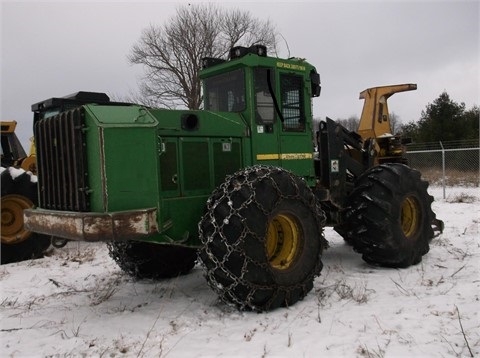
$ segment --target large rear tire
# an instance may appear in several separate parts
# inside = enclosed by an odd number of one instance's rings
[[[186,274],[190,272],[194,266],[197,259],[197,253],[196,249],[185,247],[144,242],[129,241],[125,242],[111,242],[107,243],[110,255],[123,271],[136,278],[142,279],[145,278],[154,279],[171,278]]]
[[[37,185],[36,177],[32,174],[21,169],[10,167],[8,168],[2,168],[1,179],[1,264],[11,263],[31,259],[40,258],[50,245],[50,239],[47,235],[42,235],[30,232],[24,228],[23,214],[23,210],[37,205],[38,200]]]
[[[283,306],[289,306],[304,298],[313,287],[314,278],[319,275],[322,268],[321,253],[327,245],[323,237],[324,214],[311,190],[302,179],[281,168],[262,166],[255,166],[240,171],[228,177],[224,183],[213,192],[207,203],[207,209],[199,224],[199,232],[203,247],[198,254],[205,268],[207,282],[223,301],[234,305],[241,309],[260,311],[266,311]]]
[[[424,255],[429,251],[429,243],[435,235],[431,225],[437,221],[431,207],[434,198],[427,193],[428,182],[421,180],[420,172],[402,164],[392,163],[375,167],[366,172],[357,180],[355,188],[348,200],[347,208],[344,213],[344,225],[336,229],[356,251],[362,254],[363,259],[370,264],[388,267],[402,268],[419,263]]]

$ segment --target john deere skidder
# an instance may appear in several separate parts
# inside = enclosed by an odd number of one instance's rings
[[[320,96],[320,78],[315,68],[304,60],[267,57],[265,46],[233,47],[228,61],[205,57],[201,74],[203,82],[204,111],[154,109],[132,104],[112,103],[105,94],[80,92],[77,96],[52,99],[33,105],[39,174],[39,208],[25,211],[26,226],[31,230],[72,240],[107,241],[110,254],[123,270],[137,277],[171,277],[190,272],[198,257],[205,270],[208,283],[221,299],[240,308],[261,311],[294,304],[312,289],[314,279],[322,270],[321,253],[328,245],[323,236],[324,225],[331,225],[371,264],[392,267],[406,267],[419,262],[428,251],[435,227],[440,225],[431,209],[432,198],[427,192],[428,183],[421,180],[419,172],[408,167],[402,149],[402,139],[390,133],[386,98],[396,92],[415,89],[415,84],[374,88],[361,92],[366,104],[359,134],[349,131],[329,119],[313,129],[311,97]],[[73,108],[61,112],[56,109],[71,102]],[[85,104],[78,106],[78,96]]]

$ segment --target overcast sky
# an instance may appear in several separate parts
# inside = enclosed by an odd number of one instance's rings
[[[288,43],[288,48],[283,44],[281,55],[305,58],[316,67],[322,79],[322,93],[320,98],[314,99],[314,117],[348,118],[353,115],[360,116],[363,103],[358,98],[359,92],[369,87],[391,84],[418,83],[418,90],[394,95],[389,101],[389,109],[396,113],[403,123],[420,119],[421,111],[445,90],[455,102],[465,102],[467,109],[479,104],[480,1],[441,1],[368,1],[326,1],[286,2],[218,1],[220,7],[245,9],[259,18],[271,20]],[[127,57],[133,45],[140,37],[142,30],[150,24],[163,24],[174,15],[177,7],[189,3],[180,1],[174,2],[22,2],[1,0],[1,119],[19,121],[19,135],[25,146],[32,133],[31,125],[32,121],[31,104],[48,98],[64,96],[81,90],[105,92],[111,96],[122,96],[136,90],[143,71],[141,66],[128,64]]]

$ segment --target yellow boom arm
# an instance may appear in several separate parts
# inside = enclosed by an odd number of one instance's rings
[[[365,100],[359,125],[358,132],[364,140],[371,138],[377,138],[385,134],[391,134],[391,128],[388,108],[387,103],[387,99],[395,93],[414,90],[418,89],[416,84],[401,84],[399,85],[393,85],[369,88],[361,92],[359,98]]]

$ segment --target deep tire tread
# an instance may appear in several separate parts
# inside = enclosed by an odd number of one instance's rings
[[[26,260],[35,259],[43,257],[44,252],[49,248],[51,241],[49,236],[33,233],[30,237],[24,241],[13,244],[1,244],[1,264],[7,264]],[[34,205],[38,204],[37,182],[32,179],[33,173],[24,171],[14,178],[11,172],[18,171],[21,169],[10,167],[4,169],[1,174],[1,197],[13,194],[20,195],[29,199]]]
[[[344,213],[344,224],[336,229],[357,252],[361,253],[364,260],[370,264],[391,267],[407,267],[420,262],[422,258],[429,250],[429,244],[435,234],[431,225],[436,216],[430,208],[434,198],[427,192],[428,182],[421,180],[420,172],[402,164],[385,164],[371,169],[359,177],[355,188],[348,200],[348,206]],[[401,228],[399,210],[403,196],[411,193],[414,194],[421,206],[421,221],[419,231],[410,241],[406,239]]]
[[[223,301],[244,310],[266,311],[283,306],[289,306],[302,299],[313,287],[313,279],[320,274],[322,266],[320,256],[323,249],[327,246],[323,236],[323,227],[325,223],[325,216],[311,191],[302,179],[280,168],[261,166],[255,166],[240,171],[228,177],[224,183],[213,192],[207,203],[206,212],[199,224],[199,232],[203,247],[199,253],[199,257],[204,266],[207,282]],[[288,207],[290,202],[300,203],[301,210],[309,216],[313,222],[311,231],[315,232],[314,243],[307,242],[316,253],[313,258],[304,254],[304,275],[299,282],[280,284],[277,275],[268,263],[265,246],[265,239],[267,223],[273,212],[281,207]]]

